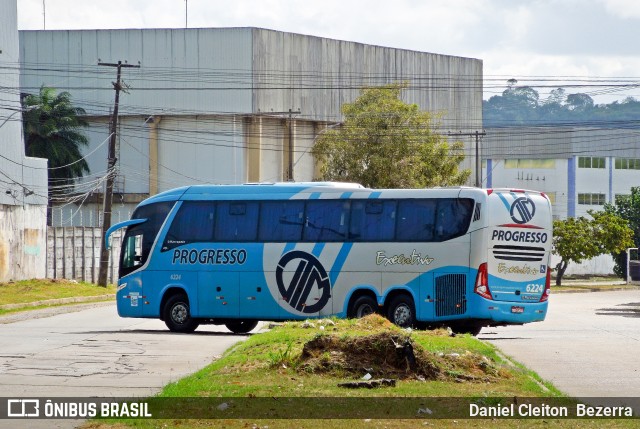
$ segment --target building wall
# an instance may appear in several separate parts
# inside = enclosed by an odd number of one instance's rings
[[[141,67],[124,69],[122,78],[131,88],[128,94],[122,94],[120,115],[141,114],[139,115],[216,112],[246,113],[251,111],[252,90],[251,71],[251,54],[252,32],[251,28],[232,28],[226,29],[205,28],[201,29],[151,29],[20,31],[20,50],[24,63],[21,84],[24,91],[34,91],[44,84],[71,91],[74,101],[91,115],[108,115],[113,102],[114,94],[111,82],[115,80],[115,67],[98,66],[98,62],[109,63],[125,62]],[[51,66],[45,73],[40,69],[43,64]]]
[[[24,206],[18,205],[0,205],[0,282],[6,282],[10,280],[19,280],[45,277],[46,257],[46,206],[28,204]]]
[[[551,199],[554,218],[563,218],[567,216],[568,196],[568,174],[567,167],[568,163],[566,159],[552,159],[553,168],[547,168],[533,167],[525,165],[521,166],[513,166],[506,164],[504,159],[491,160],[490,167],[491,171],[490,176],[491,183],[484,183],[488,187],[503,187],[517,189],[527,189],[539,191],[548,194]],[[487,166],[483,170],[483,177],[487,177]]]
[[[46,227],[47,181],[47,160],[25,157],[22,129],[19,81],[19,59],[16,0],[0,0],[0,66],[4,69],[0,75],[0,87],[5,88],[0,103],[0,190],[0,282],[37,277],[44,277],[46,249],[45,245]]]
[[[342,118],[341,105],[354,100],[363,86],[377,86],[397,82],[407,81],[409,85],[403,96],[406,102],[418,104],[422,110],[442,113],[442,128],[447,131],[473,132],[482,128],[481,106],[482,102],[482,60],[398,49],[263,29],[253,29],[253,63],[254,85],[253,112],[300,110],[302,118],[320,121],[338,121]]]
[[[482,64],[480,60],[396,49],[255,28],[191,29],[24,31],[20,33],[20,47],[24,60],[21,82],[23,91],[35,91],[43,84],[70,91],[75,103],[87,110],[92,125],[88,132],[92,144],[83,153],[93,152],[89,161],[93,179],[106,169],[108,118],[113,101],[115,68],[96,65],[124,61],[141,67],[123,69],[123,79],[131,89],[121,95],[119,137],[119,178],[125,193],[152,194],[172,187],[196,183],[229,183],[288,180],[289,146],[289,127],[293,138],[294,180],[311,180],[314,176],[310,147],[324,126],[342,120],[341,105],[357,97],[362,86],[408,80],[410,86],[404,95],[406,100],[440,116],[442,131],[467,132],[481,129]],[[463,139],[470,149],[473,139]],[[462,167],[473,167],[469,158]]]

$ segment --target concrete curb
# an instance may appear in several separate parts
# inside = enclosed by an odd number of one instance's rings
[[[624,291],[633,290],[633,288],[627,287],[622,287],[600,288],[587,288],[568,290],[554,290],[552,286],[552,294],[578,293],[606,292],[619,291]],[[570,287],[572,286],[567,286]]]
[[[17,303],[0,305],[0,309],[5,310],[20,309],[25,308],[56,305],[78,303],[84,303],[96,301],[103,301],[113,299],[115,299],[115,294],[104,294],[106,295],[89,296],[73,297],[54,299],[44,300],[26,303]]]

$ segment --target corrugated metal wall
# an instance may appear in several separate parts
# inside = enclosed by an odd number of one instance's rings
[[[318,134],[326,124],[341,120],[340,106],[357,98],[362,86],[407,81],[411,88],[404,93],[405,100],[442,116],[441,131],[470,132],[481,129],[482,95],[482,61],[478,60],[382,47],[254,28],[229,28],[225,29],[184,29],[25,31],[20,32],[20,49],[23,59],[21,82],[24,91],[36,91],[43,84],[70,91],[74,102],[91,114],[90,147],[84,150],[92,172],[77,190],[85,193],[90,183],[98,184],[105,173],[109,115],[113,104],[115,68],[97,66],[98,62],[114,63],[121,60],[142,67],[123,69],[122,80],[131,87],[129,93],[121,93],[118,157],[119,176],[116,182],[125,192],[142,196],[185,185],[204,183],[233,183],[286,180],[289,156],[289,109],[300,112],[293,115],[294,180],[314,179],[314,163],[310,150]],[[87,220],[101,209],[95,203],[88,211],[85,204],[78,212],[83,214],[82,222],[76,217],[65,225],[87,225]],[[472,154],[473,138],[464,138],[468,154]],[[64,211],[59,221],[71,219]],[[462,166],[472,167],[471,157]]]
[[[640,158],[640,135],[637,130],[629,129],[619,129],[567,127],[514,127],[512,128],[495,128],[486,130],[487,135],[483,138],[482,153],[483,159],[508,159],[521,158],[526,159],[569,158],[574,155],[595,156],[610,156],[634,158]]]
[[[93,115],[107,115],[113,103],[113,89],[111,83],[115,78],[115,68],[98,66],[98,62],[113,63],[120,61],[135,65],[140,64],[140,69],[124,69],[122,79],[132,87],[130,94],[122,94],[121,114],[182,114],[192,112],[222,112],[245,113],[251,111],[251,42],[251,28],[226,29],[155,29],[20,31],[20,52],[24,62],[21,83],[24,91],[34,91],[43,84],[72,91],[74,101]]]
[[[253,29],[253,65],[255,85],[253,108],[254,112],[282,111],[300,109],[302,118],[320,121],[339,121],[342,117],[340,109],[343,104],[355,100],[362,86],[374,86],[397,82],[407,81],[410,87],[405,96],[405,101],[418,104],[422,110],[443,113],[442,124],[445,130],[468,132],[482,129],[482,60],[418,52],[262,29]]]

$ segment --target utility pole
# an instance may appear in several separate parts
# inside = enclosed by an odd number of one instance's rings
[[[116,82],[112,83],[115,90],[115,99],[113,112],[110,127],[110,138],[108,150],[107,169],[107,178],[106,187],[103,200],[103,221],[99,273],[98,284],[106,288],[108,279],[107,278],[109,258],[109,252],[106,246],[106,233],[110,226],[111,222],[114,180],[115,179],[116,149],[119,101],[119,94],[123,87],[121,81],[121,70],[123,67],[128,68],[139,68],[139,65],[123,64],[121,60],[116,63],[106,63],[98,62],[99,66],[117,67],[117,73]]]
[[[287,177],[288,181],[294,181],[293,174],[293,149],[294,147],[292,137],[293,139],[293,134],[292,130],[293,126],[292,117],[292,109],[289,109],[289,116],[288,139],[289,152],[288,163],[288,170]]]
[[[300,110],[296,111],[289,109],[288,112],[289,117],[288,126],[288,160],[287,177],[286,177],[288,181],[293,181],[294,179],[293,171],[294,167],[294,153],[293,130],[293,114],[301,114]]]
[[[479,147],[480,136],[486,136],[486,131],[478,132],[480,131],[476,131],[472,133],[447,133],[448,136],[475,136],[475,187],[482,187],[481,170],[481,160],[480,156]]]

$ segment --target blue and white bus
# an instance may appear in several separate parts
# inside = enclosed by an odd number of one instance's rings
[[[446,325],[457,331],[477,334],[482,327],[542,321],[546,316],[550,286],[549,264],[552,236],[551,202],[542,192],[508,189],[483,189],[466,187],[404,190],[395,189],[375,190],[353,184],[316,182],[232,185],[188,186],[160,193],[140,203],[130,220],[111,226],[106,238],[115,230],[126,227],[120,257],[117,306],[120,317],[161,318],[172,332],[191,332],[201,324],[224,324],[234,333],[247,333],[261,320],[274,321],[332,316],[357,318],[378,311],[400,327]]]

